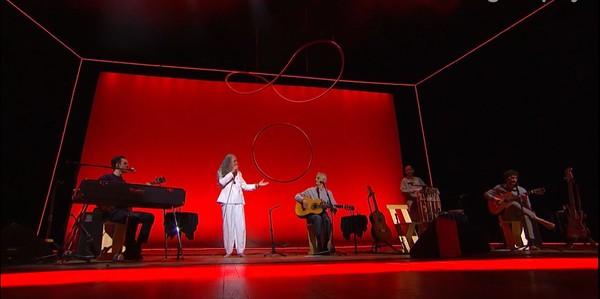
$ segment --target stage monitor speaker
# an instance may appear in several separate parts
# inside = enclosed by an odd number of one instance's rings
[[[30,229],[18,223],[13,223],[1,231],[1,245],[2,265],[12,265],[36,263],[51,261],[55,254],[53,253],[52,246],[39,237]]]
[[[489,238],[485,231],[483,230],[483,226],[477,226],[469,222],[458,222],[459,242],[460,242],[461,250],[463,255],[489,253],[490,251],[490,245]]]
[[[419,237],[419,238],[410,251],[410,256],[414,258],[450,257],[457,257],[461,255],[461,252],[458,237],[458,229],[455,221],[453,220],[436,218],[428,225],[426,229]]]
[[[99,256],[101,251],[102,242],[103,226],[102,211],[96,208],[93,212],[85,212],[82,217],[82,228],[79,230],[77,238],[77,254],[83,256]]]
[[[421,235],[413,247],[410,252],[410,256],[415,258],[456,257],[467,254],[485,253],[490,251],[489,241],[484,233],[472,226],[464,215],[458,216],[454,215],[449,217],[439,217],[429,224],[427,228]]]

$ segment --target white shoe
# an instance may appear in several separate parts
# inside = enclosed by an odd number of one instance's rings
[[[227,258],[231,257],[231,254],[228,254],[224,255],[225,258]]]

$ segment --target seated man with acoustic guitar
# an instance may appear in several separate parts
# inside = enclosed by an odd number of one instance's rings
[[[337,210],[337,205],[331,191],[326,189],[325,185],[327,181],[327,175],[321,172],[317,172],[315,179],[315,186],[307,189],[302,192],[295,195],[295,199],[297,203],[296,208],[296,214],[301,218],[305,218],[308,224],[312,224],[315,232],[318,245],[318,249],[319,253],[332,253],[327,247],[332,230],[332,223],[327,211],[329,208],[334,214]]]
[[[535,228],[533,225],[532,220],[550,230],[554,230],[555,224],[539,217],[532,211],[529,196],[531,194],[541,194],[545,191],[543,188],[531,190],[529,193],[525,188],[518,186],[518,171],[510,169],[504,172],[503,176],[505,180],[505,183],[497,185],[483,194],[484,198],[488,201],[488,209],[492,214],[499,215],[503,221],[521,221],[525,230],[526,236],[528,240],[528,246],[530,250],[536,250],[540,248],[533,244],[541,244],[541,240],[536,240]]]

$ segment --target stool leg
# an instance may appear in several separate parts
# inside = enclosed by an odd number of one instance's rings
[[[122,251],[124,244],[125,239],[126,225],[122,224],[120,224],[115,227],[113,242],[112,249],[113,254],[117,255],[122,253]]]
[[[501,222],[500,224],[503,234],[504,239],[507,247],[507,249],[514,250],[516,246],[510,223],[506,222]]]
[[[520,222],[518,221],[514,221],[511,223],[512,229],[512,235],[514,240],[515,246],[519,248],[524,246],[521,236],[523,229],[522,231],[522,226]]]
[[[509,249],[513,250],[524,246],[521,236],[523,229],[522,225],[520,221],[501,221],[500,224],[506,244]]]

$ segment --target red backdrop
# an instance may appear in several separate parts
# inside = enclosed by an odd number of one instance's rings
[[[222,247],[221,211],[216,202],[219,190],[216,186],[216,172],[225,154],[232,153],[237,156],[243,176],[249,184],[264,178],[272,184],[253,192],[246,192],[247,247],[271,247],[268,210],[279,205],[272,213],[274,235],[277,243],[287,243],[291,246],[308,246],[305,222],[294,214],[294,195],[313,185],[316,172],[321,171],[328,175],[328,186],[339,204],[355,205],[357,213],[368,216],[370,212],[366,185],[374,189],[379,210],[385,213],[387,224],[394,229],[385,205],[406,202],[399,189],[402,176],[401,154],[393,99],[391,94],[334,89],[316,100],[304,103],[295,103],[281,98],[270,88],[252,95],[242,95],[233,91],[223,82],[145,76],[102,72],[98,82],[80,163],[108,165],[114,155],[125,155],[136,172],[124,176],[129,183],[145,183],[153,180],[155,176],[164,176],[167,180],[164,186],[186,189],[186,202],[181,211],[199,213],[199,224],[192,241],[184,240],[186,247]],[[289,86],[276,86],[280,93],[295,100],[309,99],[323,92],[321,88]],[[137,209],[155,213],[156,219],[148,248],[163,246],[163,210]],[[340,227],[342,217],[350,215],[350,211],[340,210],[334,218],[336,246],[354,245],[353,239],[345,240]],[[78,182],[85,178],[95,179],[110,169],[84,167],[80,170]],[[360,244],[372,244],[369,225],[366,233],[358,240]],[[236,89],[252,90],[261,85],[235,83]],[[73,213],[79,212],[82,206],[74,204]],[[395,231],[393,243],[399,243]]]

